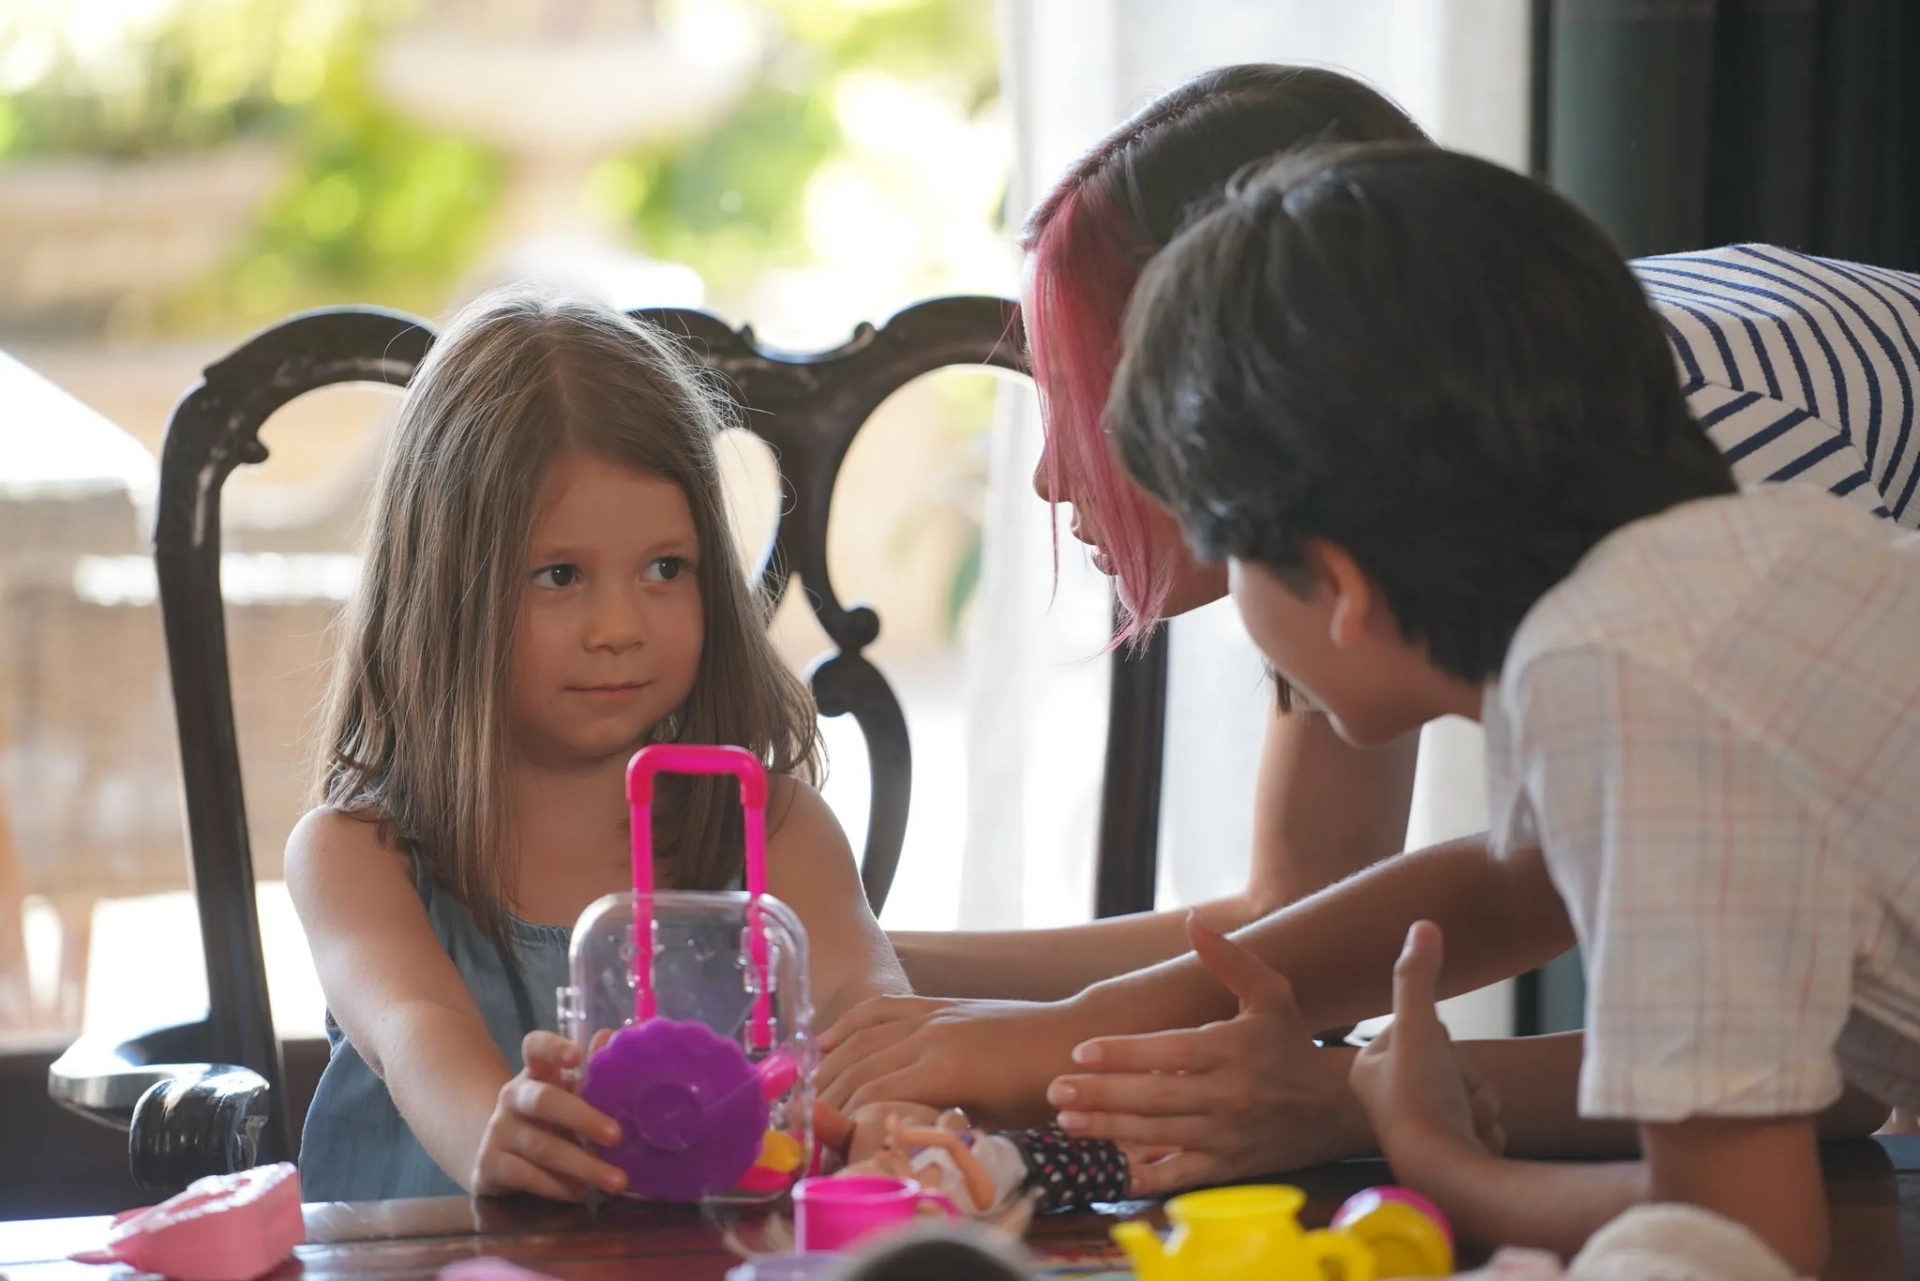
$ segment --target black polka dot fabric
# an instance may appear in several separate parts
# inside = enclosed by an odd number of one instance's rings
[[[1131,1176],[1127,1157],[1116,1144],[1103,1140],[1071,1137],[1054,1125],[1039,1129],[1009,1132],[1005,1135],[1020,1149],[1028,1168],[1027,1188],[1038,1191],[1037,1209],[1042,1213],[1122,1200],[1127,1196]]]

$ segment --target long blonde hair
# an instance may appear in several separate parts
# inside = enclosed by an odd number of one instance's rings
[[[507,945],[515,881],[507,851],[509,732],[506,714],[513,639],[539,491],[553,458],[570,446],[616,466],[669,479],[685,492],[697,534],[705,633],[696,679],[686,703],[654,733],[683,742],[736,744],[752,750],[771,771],[818,782],[821,749],[813,702],[768,641],[768,603],[749,588],[737,559],[719,483],[715,440],[734,421],[731,402],[666,334],[593,301],[504,289],[477,300],[452,319],[416,372],[392,433],[372,508],[363,570],[329,699],[321,772],[324,803],[379,819],[389,840],[413,850],[433,879],[462,899],[485,935]],[[732,783],[706,778],[663,788],[656,826],[664,879],[679,888],[717,889],[734,882],[741,866],[741,827]]]

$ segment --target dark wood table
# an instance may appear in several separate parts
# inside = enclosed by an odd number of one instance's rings
[[[767,1231],[761,1218],[724,1223],[688,1208],[612,1204],[595,1211],[530,1200],[449,1199],[317,1204],[305,1208],[308,1242],[299,1248],[296,1262],[273,1274],[276,1281],[379,1277],[381,1281],[414,1281],[458,1260],[492,1255],[570,1281],[716,1281],[739,1259],[728,1238],[750,1246]],[[1920,1138],[1831,1144],[1825,1156],[1834,1238],[1833,1258],[1826,1275],[1836,1281],[1920,1281]],[[9,1281],[128,1281],[130,1269],[105,1270],[67,1261],[68,1254],[100,1246],[108,1218],[0,1222],[0,1273]],[[1123,1218],[1158,1213],[1151,1203],[1129,1203],[1093,1213],[1049,1217],[1035,1224],[1028,1241],[1043,1277],[1099,1272],[1121,1263],[1108,1242],[1108,1228]],[[1309,1193],[1308,1223],[1323,1224],[1348,1194],[1390,1181],[1384,1164],[1371,1161],[1320,1167],[1286,1177]]]

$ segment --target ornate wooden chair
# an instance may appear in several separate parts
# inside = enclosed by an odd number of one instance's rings
[[[164,441],[154,544],[182,766],[194,889],[202,928],[210,1007],[206,1019],[113,1044],[82,1040],[52,1067],[48,1088],[55,1099],[105,1123],[128,1127],[133,1177],[150,1191],[172,1191],[198,1176],[292,1157],[297,1146],[285,1103],[281,1054],[269,1007],[231,692],[220,581],[221,487],[235,468],[266,459],[260,428],[276,410],[304,392],[343,382],[406,384],[434,339],[431,327],[411,317],[367,307],[305,313],[263,332],[211,367],[173,413]],[[836,648],[813,667],[809,680],[823,716],[854,716],[866,742],[872,788],[861,878],[876,912],[887,897],[904,841],[912,784],[910,739],[901,706],[884,676],[863,654],[881,627],[874,610],[842,602],[827,566],[827,521],[838,471],[858,431],[884,399],[915,377],[946,366],[983,365],[1024,372],[1017,306],[995,297],[949,297],[910,307],[879,328],[864,324],[838,349],[803,355],[773,353],[708,313],[670,309],[637,313],[683,335],[751,410],[746,424],[773,449],[785,498],[770,556],[759,566],[759,589],[777,601],[798,572],[815,616]],[[1162,638],[1137,658],[1115,656],[1099,841],[1096,908],[1104,916],[1152,906],[1167,651]]]

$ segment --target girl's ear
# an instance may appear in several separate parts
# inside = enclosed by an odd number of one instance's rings
[[[1377,590],[1367,574],[1344,548],[1327,540],[1314,539],[1303,549],[1308,568],[1316,574],[1323,590],[1331,593],[1332,603],[1328,625],[1329,639],[1335,648],[1344,649],[1354,647],[1367,633],[1377,611]]]

